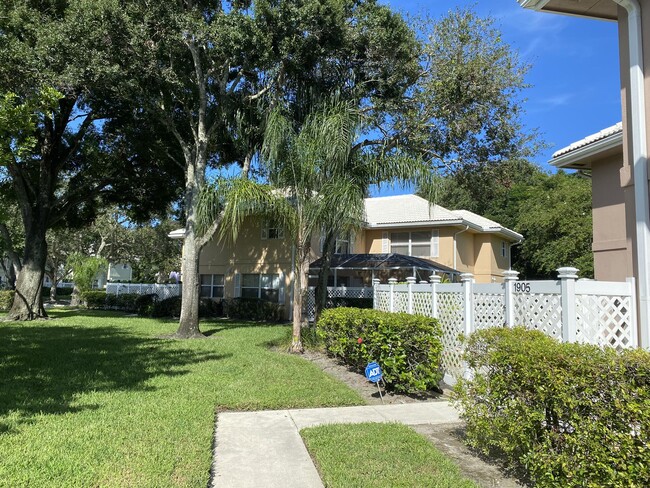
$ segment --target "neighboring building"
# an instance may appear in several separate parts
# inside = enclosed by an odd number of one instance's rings
[[[634,275],[632,244],[634,233],[634,220],[633,195],[630,190],[631,186],[630,175],[624,173],[623,142],[623,134],[622,123],[618,123],[556,152],[550,162],[553,166],[566,169],[590,170],[592,183],[593,248],[595,279],[606,281],[623,281]]]
[[[602,271],[605,264],[602,257],[608,256],[615,260],[614,266],[629,270],[636,279],[639,323],[641,324],[640,343],[644,348],[650,348],[650,199],[648,181],[648,155],[650,151],[650,18],[650,0],[517,0],[521,6],[544,12],[573,15],[618,23],[622,110],[621,142],[622,152],[622,163],[616,175],[618,163],[604,164],[602,168],[603,181],[610,182],[602,186],[600,176],[594,183],[594,189],[600,194],[594,202],[595,219],[618,218],[617,222],[612,220],[608,223],[617,228],[594,237],[596,256]],[[625,215],[623,220],[620,210],[625,207]],[[585,146],[597,147],[598,141]],[[625,235],[620,227],[625,222]],[[606,194],[612,192],[612,199]],[[608,140],[606,135],[601,141]]]
[[[99,271],[95,277],[96,287],[101,289],[104,288],[107,283],[114,282],[131,282],[132,280],[133,270],[129,263],[109,263],[107,271]]]
[[[412,257],[401,270],[392,269],[375,277],[380,278],[412,276],[417,267],[427,274],[417,275],[418,279],[426,279],[434,269],[449,274],[472,272],[477,282],[501,282],[503,271],[509,269],[511,246],[523,240],[521,235],[494,222],[465,210],[451,211],[415,195],[405,195],[366,199],[366,225],[356,236],[342,238],[337,241],[337,254],[383,255],[396,254]],[[288,313],[292,297],[292,273],[293,247],[282,229],[259,219],[249,219],[240,232],[236,243],[213,240],[202,250],[199,266],[201,277],[201,296],[214,298],[229,297],[256,297],[284,304]],[[343,272],[336,285],[355,286],[372,286],[371,275],[346,276]],[[312,262],[320,257],[320,236],[312,238]],[[169,237],[182,239],[184,231],[173,231]]]

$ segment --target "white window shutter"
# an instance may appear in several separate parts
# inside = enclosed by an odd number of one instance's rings
[[[241,297],[241,274],[239,273],[235,273],[234,276],[234,298]]]
[[[278,300],[279,304],[283,305],[285,301],[285,276],[283,272],[279,272],[279,285]]]
[[[355,252],[355,234],[351,233],[353,234],[350,234],[348,250],[349,255],[350,254],[354,254]]]
[[[434,230],[432,231],[431,240],[431,257],[439,257],[439,230]]]
[[[387,232],[382,232],[382,253],[386,254],[390,252],[390,246],[389,233]]]

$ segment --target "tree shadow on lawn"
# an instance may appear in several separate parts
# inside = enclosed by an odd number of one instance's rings
[[[145,383],[152,378],[158,376],[176,376],[188,373],[186,366],[201,362],[219,360],[231,356],[191,350],[169,341],[132,335],[115,327],[83,327],[57,326],[55,322],[46,322],[42,326],[0,325],[0,418],[8,414],[13,418],[17,413],[19,423],[29,422],[31,418],[39,414],[60,414],[93,408],[89,406],[78,407],[71,404],[77,395],[85,392],[132,391],[148,391],[153,388]],[[12,429],[0,422],[0,434]]]

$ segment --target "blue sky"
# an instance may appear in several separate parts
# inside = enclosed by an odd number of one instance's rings
[[[526,91],[526,112],[522,120],[528,128],[538,128],[549,147],[536,156],[535,161],[546,169],[550,169],[547,163],[553,152],[573,142],[621,121],[620,90],[617,29],[616,23],[600,21],[530,11],[520,7],[516,0],[486,0],[478,1],[452,0],[431,0],[426,2],[395,0],[387,1],[394,9],[413,14],[428,15],[435,19],[458,7],[470,7],[483,16],[492,16],[507,42],[520,53],[521,59],[532,66],[526,81],[533,86]]]

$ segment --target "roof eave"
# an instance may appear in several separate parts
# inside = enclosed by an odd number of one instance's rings
[[[372,229],[393,228],[407,228],[420,227],[443,226],[460,225],[464,225],[464,221],[461,219],[455,219],[457,220],[434,221],[420,221],[408,222],[386,223],[368,223],[366,228]]]
[[[518,0],[519,5],[525,8],[539,11],[540,10],[550,1],[548,0]]]
[[[606,152],[622,147],[623,141],[623,134],[620,132],[600,140],[568,152],[552,159],[548,162],[553,166],[558,168],[575,169],[589,169],[592,160]]]

